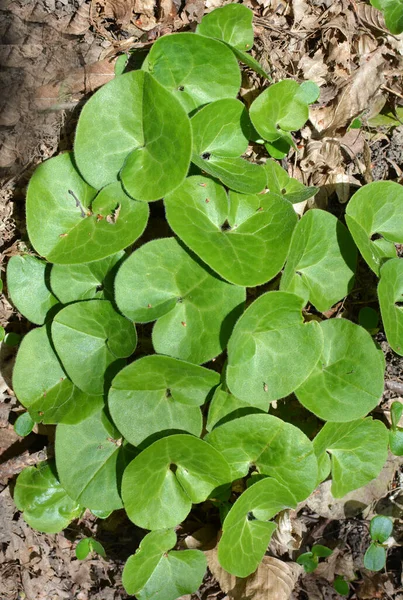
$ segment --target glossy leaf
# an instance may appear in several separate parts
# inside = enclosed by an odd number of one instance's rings
[[[44,324],[48,312],[58,301],[52,293],[48,282],[50,266],[43,261],[39,260],[33,256],[27,255],[22,256],[12,256],[7,265],[7,287],[9,295],[14,305],[21,314],[33,323],[40,325]]]
[[[285,200],[274,194],[254,195],[243,195],[231,192],[228,199],[224,188],[210,179],[199,176],[193,176],[185,180],[184,184],[165,198],[166,213],[169,224],[182,241],[206,263],[224,278],[234,284],[251,287],[261,284],[273,278],[281,269],[284,264],[297,218],[291,205]]]
[[[124,449],[121,444],[121,435],[109,420],[103,408],[86,419],[75,425],[60,424],[57,428],[55,445],[57,469],[63,486],[72,498],[76,499],[80,504],[90,509],[106,511],[119,509],[123,506],[120,496],[120,481],[124,466]]]
[[[85,263],[101,259],[117,252],[130,245],[142,234],[148,219],[148,205],[134,201],[127,196],[118,182],[106,187],[97,195],[96,190],[85,183],[75,166],[71,153],[65,153],[44,162],[35,171],[28,186],[26,212],[29,238],[36,251],[51,262],[63,264]]]
[[[32,527],[39,531],[50,533],[58,533],[68,526],[71,521],[79,516],[82,510],[78,503],[70,498],[62,487],[55,473],[54,464],[42,462],[36,467],[27,467],[18,476],[14,492],[14,501],[18,509],[23,511],[24,520]]]
[[[403,0],[371,0],[371,4],[383,12],[385,20],[386,25],[392,34],[397,35],[403,32]]]
[[[164,238],[147,243],[133,253],[120,268],[116,278],[115,286],[116,302],[122,313],[136,322],[148,322],[158,319],[153,330],[153,344],[156,352],[198,364],[206,362],[221,353],[226,346],[232,327],[242,310],[245,297],[245,289],[228,284],[212,274],[192,258],[174,238]]]
[[[390,518],[382,515],[377,515],[373,517],[370,523],[370,535],[372,540],[381,543],[385,543],[392,533],[393,527],[393,523]]]
[[[134,555],[130,556],[123,570],[122,582],[128,594],[134,595],[140,600],[147,600],[158,597],[162,597],[166,600],[175,600],[180,596],[194,592],[198,589],[201,584],[207,565],[207,561],[203,553],[197,550],[169,551],[176,544],[176,536],[173,530],[159,530],[148,533],[143,539],[139,548]]]
[[[288,488],[298,501],[305,499],[315,488],[317,481],[317,461],[312,444],[300,429],[273,416],[262,414],[254,414],[241,417],[219,426],[203,439],[220,451],[232,469],[232,481],[247,476],[251,467],[255,467],[259,473],[271,476]]]
[[[267,176],[267,186],[269,191],[276,194],[281,195],[287,200],[292,203],[298,203],[308,199],[315,195],[318,190],[316,187],[307,187],[297,180],[289,176],[288,174],[276,161],[269,159],[265,164],[265,168]]]
[[[250,108],[250,117],[255,128],[262,138],[272,143],[282,137],[282,132],[291,132],[302,128],[307,120],[309,115],[309,104],[315,101],[319,95],[319,88],[314,84],[315,88],[312,88],[312,82],[305,82],[301,85],[294,81],[286,79],[272,85],[263,92],[255,99]]]
[[[237,398],[225,389],[223,385],[220,385],[215,391],[209,406],[207,421],[206,427],[207,431],[212,431],[215,426],[220,425],[224,422],[237,418],[245,414],[249,414],[252,412],[261,412],[259,407],[255,408],[249,403]]]
[[[318,558],[314,556],[312,552],[307,552],[298,556],[296,560],[297,564],[300,564],[304,569],[305,573],[312,573],[318,566]]]
[[[253,45],[254,38],[252,22],[253,16],[253,12],[243,4],[229,4],[212,11],[203,17],[199,25],[197,26],[196,33],[206,36],[216,38],[229,44],[233,47],[245,51],[250,50]]]
[[[382,396],[384,388],[384,380],[385,362],[382,352],[378,350],[369,333],[361,327],[345,319],[330,319],[319,324],[323,334],[324,344],[322,354],[316,366],[304,383],[294,392],[303,406],[325,421],[341,422],[351,421],[365,416],[376,407]]]
[[[88,416],[104,404],[101,396],[89,395],[77,388],[67,376],[60,363],[54,351],[45,326],[31,331],[23,338],[17,357],[13,373],[13,389],[20,402],[28,409],[32,419],[36,422],[51,423],[76,423]]]
[[[213,489],[230,481],[230,470],[228,464],[220,453],[207,443],[190,435],[178,434],[162,438],[146,448],[129,464],[124,473],[122,485],[122,496],[125,509],[130,519],[140,527],[152,530],[173,527],[183,521],[190,511],[192,505],[204,501]]]
[[[79,541],[76,547],[75,552],[77,559],[84,560],[91,552],[95,552],[101,556],[105,558],[106,554],[103,546],[99,542],[92,538],[84,538]]]
[[[74,265],[53,265],[50,278],[52,291],[63,304],[66,304],[80,300],[95,299],[102,299],[113,300],[113,283],[117,268],[125,255],[126,254],[122,251],[105,258],[101,260],[86,264]]]
[[[190,123],[179,101],[152,77],[143,71],[131,71],[116,78],[99,89],[84,106],[77,127],[75,142],[75,158],[79,169],[86,181],[98,189],[116,181],[119,176],[126,191],[132,198],[143,201],[157,200],[179,185],[185,177],[190,163],[191,142]]]
[[[332,495],[339,499],[351,491],[367,484],[379,474],[387,458],[388,434],[386,427],[381,422],[368,418],[344,423],[327,422],[313,441],[318,460],[326,451],[331,455]]]
[[[224,98],[236,98],[240,88],[241,76],[237,61],[231,50],[224,44],[216,40],[192,33],[186,32],[161,37],[153,45],[146,59],[143,64],[142,68],[152,74],[155,79],[169,90],[181,103],[188,113],[210,102]]]
[[[294,231],[286,264],[281,280],[280,289],[298,294],[303,298],[305,303],[311,302],[318,311],[324,312],[339,300],[348,295],[352,288],[356,266],[357,254],[356,248],[350,234],[343,224],[331,214],[322,210],[314,209],[308,211],[299,222]]]
[[[379,545],[375,543],[371,543],[366,552],[364,556],[364,564],[365,568],[371,571],[378,571],[382,570],[385,566],[386,562],[386,551],[384,547]]]
[[[403,262],[399,257],[388,261],[384,264],[380,271],[381,275],[378,287],[378,295],[383,325],[387,339],[392,349],[399,355],[403,355]]]
[[[20,437],[25,437],[31,433],[35,424],[35,422],[32,418],[29,412],[25,412],[20,414],[16,420],[14,424],[14,430]]]
[[[312,546],[311,551],[314,557],[325,558],[330,556],[332,554],[332,550],[329,548],[325,546],[318,544],[316,544]]]
[[[137,339],[135,325],[115,311],[112,304],[105,300],[91,300],[68,305],[59,312],[52,323],[52,337],[56,351],[67,373],[75,385],[89,394],[103,394],[105,387],[115,374],[124,364],[123,358],[130,356],[135,350]]]
[[[290,491],[276,480],[271,478],[266,478],[254,484],[249,488],[238,498],[225,519],[223,526],[223,533],[218,546],[218,558],[221,565],[226,571],[238,577],[246,577],[255,571],[264,555],[273,533],[277,525],[269,520],[282,510],[295,507],[297,503]]]
[[[357,191],[348,203],[346,211],[346,222],[356,244],[363,257],[373,271],[378,275],[382,264],[390,258],[396,257],[396,250],[394,242],[403,242],[403,189],[401,185],[390,181],[377,181],[366,185]]]
[[[286,292],[275,291],[264,294],[251,304],[236,324],[228,345],[227,385],[234,395],[247,402],[250,397],[255,407],[258,402],[263,410],[267,410],[269,402],[287,396],[307,379],[319,360],[323,347],[323,335],[318,322],[303,323],[301,311],[304,302],[297,296]]]
[[[108,399],[108,403],[112,418],[120,431],[129,442],[136,446],[155,433],[167,430],[181,430],[200,436],[202,429],[202,415],[199,407],[204,403],[212,390],[219,382],[219,376],[216,372],[188,363],[164,356],[152,355],[141,358],[125,367],[113,380]]]
[[[350,588],[348,582],[341,576],[339,575],[335,577],[334,584],[334,589],[341,595],[348,596]]]

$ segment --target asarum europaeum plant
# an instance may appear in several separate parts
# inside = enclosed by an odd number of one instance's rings
[[[272,517],[306,499],[320,482],[331,476],[333,494],[338,498],[376,478],[387,458],[389,433],[383,422],[367,417],[382,397],[385,365],[383,355],[366,329],[344,318],[328,318],[323,314],[352,290],[358,250],[379,279],[379,300],[386,334],[393,350],[403,356],[403,260],[396,257],[395,242],[403,243],[403,188],[395,182],[375,182],[360,189],[347,205],[347,228],[329,212],[311,208],[299,221],[293,205],[313,196],[316,191],[292,179],[272,158],[260,165],[242,157],[252,139],[277,157],[294,143],[290,134],[307,121],[309,104],[319,97],[316,85],[286,80],[269,86],[247,107],[237,98],[241,81],[238,59],[264,76],[261,66],[246,52],[253,46],[252,12],[238,3],[218,9],[204,17],[196,32],[168,35],[156,40],[140,70],[125,72],[97,91],[82,109],[73,150],[46,161],[33,174],[27,193],[27,229],[35,253],[11,258],[7,274],[8,291],[15,305],[35,326],[21,342],[13,375],[14,392],[27,411],[19,421],[18,430],[27,434],[36,422],[56,425],[55,461],[24,469],[16,481],[15,503],[31,526],[46,532],[59,532],[87,508],[101,518],[122,507],[135,525],[150,531],[124,568],[123,582],[127,592],[145,600],[152,597],[171,600],[198,589],[206,569],[206,558],[200,550],[176,550],[176,529],[196,504],[214,500],[223,519],[217,557],[225,571],[244,578],[257,569],[276,527]],[[324,425],[312,440],[291,419],[289,423],[269,413],[271,403],[292,395]],[[146,229],[150,202],[163,198],[167,221],[176,237],[156,239],[127,251]],[[135,323],[154,323],[151,342],[156,353],[130,359],[138,344]],[[253,288],[271,282],[259,296],[245,310],[246,288]],[[227,361],[221,375],[214,359],[226,350]],[[231,491],[233,481],[244,480],[244,493]],[[317,310],[313,320],[305,309],[308,303]]]

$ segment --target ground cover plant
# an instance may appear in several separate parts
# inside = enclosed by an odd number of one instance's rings
[[[311,197],[317,192],[295,181],[270,157],[257,164],[243,157],[251,140],[277,159],[293,144],[291,132],[305,125],[310,104],[319,97],[316,85],[288,80],[267,86],[249,108],[237,99],[241,81],[238,59],[263,74],[247,52],[253,44],[252,13],[242,5],[229,5],[206,16],[196,32],[162,37],[155,43],[141,69],[119,74],[88,101],[80,116],[73,153],[64,153],[41,164],[30,181],[27,198],[27,227],[36,254],[10,259],[6,283],[15,306],[36,326],[22,341],[13,375],[14,390],[27,411],[18,425],[28,433],[35,422],[56,424],[56,461],[25,469],[16,482],[15,502],[29,524],[44,532],[60,531],[87,508],[101,518],[122,507],[134,523],[149,532],[124,568],[123,582],[128,593],[146,599],[156,596],[169,600],[197,590],[207,567],[201,550],[177,550],[176,529],[197,503],[215,502],[222,519],[222,534],[218,546],[218,559],[226,571],[243,578],[256,571],[276,527],[273,517],[307,498],[320,482],[331,476],[333,493],[337,498],[377,477],[386,459],[390,433],[383,423],[368,416],[383,394],[384,358],[367,329],[351,321],[322,315],[352,290],[358,250],[379,279],[379,297],[385,330],[393,350],[403,355],[401,322],[402,272],[394,243],[402,243],[403,192],[400,185],[386,181],[367,185],[354,195],[347,208],[347,228],[330,213],[312,208],[299,221],[292,205]],[[310,439],[295,422],[278,419],[272,406],[292,394],[325,425]],[[150,203],[162,199],[173,236],[153,239],[127,252],[146,229]],[[152,353],[136,353],[136,324],[153,323]],[[255,300],[246,305],[247,289],[266,284]],[[233,483],[243,480],[243,493],[234,492]],[[308,318],[307,305],[315,309],[317,318]],[[216,359],[226,350],[227,364]]]

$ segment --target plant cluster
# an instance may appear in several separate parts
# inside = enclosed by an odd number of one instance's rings
[[[193,592],[199,587],[206,569],[206,558],[200,550],[176,550],[176,529],[195,505],[209,500],[219,506],[223,522],[217,557],[225,571],[244,578],[257,569],[276,526],[273,517],[307,498],[321,481],[332,477],[332,493],[338,498],[376,478],[387,458],[389,434],[383,422],[367,417],[382,397],[385,361],[367,329],[345,318],[328,318],[323,314],[352,291],[358,251],[380,279],[379,296],[384,327],[392,349],[403,355],[403,261],[396,257],[395,242],[403,242],[403,189],[393,182],[371,183],[358,191],[347,206],[347,227],[328,212],[312,208],[299,221],[292,205],[313,196],[317,190],[295,181],[271,157],[259,165],[244,157],[251,140],[277,158],[294,144],[291,132],[300,129],[308,118],[309,105],[319,97],[317,85],[286,80],[266,87],[248,108],[237,98],[242,80],[238,59],[263,76],[263,69],[248,53],[253,44],[252,12],[238,3],[215,10],[204,17],[196,32],[168,35],[156,40],[140,70],[128,70],[97,91],[84,107],[79,119],[73,152],[54,157],[37,167],[28,187],[26,210],[29,239],[37,255],[13,256],[8,265],[7,286],[16,308],[35,325],[20,344],[13,376],[15,394],[28,411],[19,420],[19,430],[27,434],[37,422],[56,424],[55,461],[24,469],[15,486],[15,503],[31,526],[46,532],[60,531],[87,508],[101,519],[123,507],[134,524],[149,531],[135,554],[128,559],[122,576],[127,592],[145,600],[157,594],[165,600]],[[270,413],[272,403],[292,395],[324,425],[311,440],[289,412],[285,421]],[[150,202],[162,199],[173,237],[154,239],[127,251],[146,229]],[[152,323],[153,353],[132,360],[137,344],[136,324]],[[264,284],[257,297],[245,310],[246,290]],[[226,351],[228,360],[221,371],[216,357]],[[242,479],[244,493],[234,493],[232,483]],[[100,547],[86,541],[83,553]]]

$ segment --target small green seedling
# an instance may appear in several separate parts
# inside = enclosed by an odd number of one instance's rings
[[[386,561],[386,549],[384,544],[391,535],[393,528],[393,523],[391,519],[381,515],[377,515],[371,520],[370,527],[370,531],[371,543],[364,556],[364,565],[368,570],[375,571],[380,571],[385,567]]]
[[[94,552],[105,558],[106,554],[104,548],[102,544],[96,540],[92,538],[84,538],[79,541],[76,547],[75,552],[77,559],[81,560],[85,560],[90,553]]]
[[[334,588],[340,595],[347,596],[349,595],[349,585],[347,581],[342,576],[338,575],[335,579],[333,584]]]
[[[306,552],[300,555],[296,560],[297,563],[303,566],[306,573],[310,573],[314,571],[318,566],[319,562],[319,558],[325,558],[331,555],[333,551],[327,547],[320,545],[313,545],[310,552]]]
[[[403,414],[403,403],[396,401],[392,403],[390,411],[391,421],[391,428],[389,432],[389,443],[391,451],[397,456],[403,456],[403,428],[398,426],[399,423]]]

